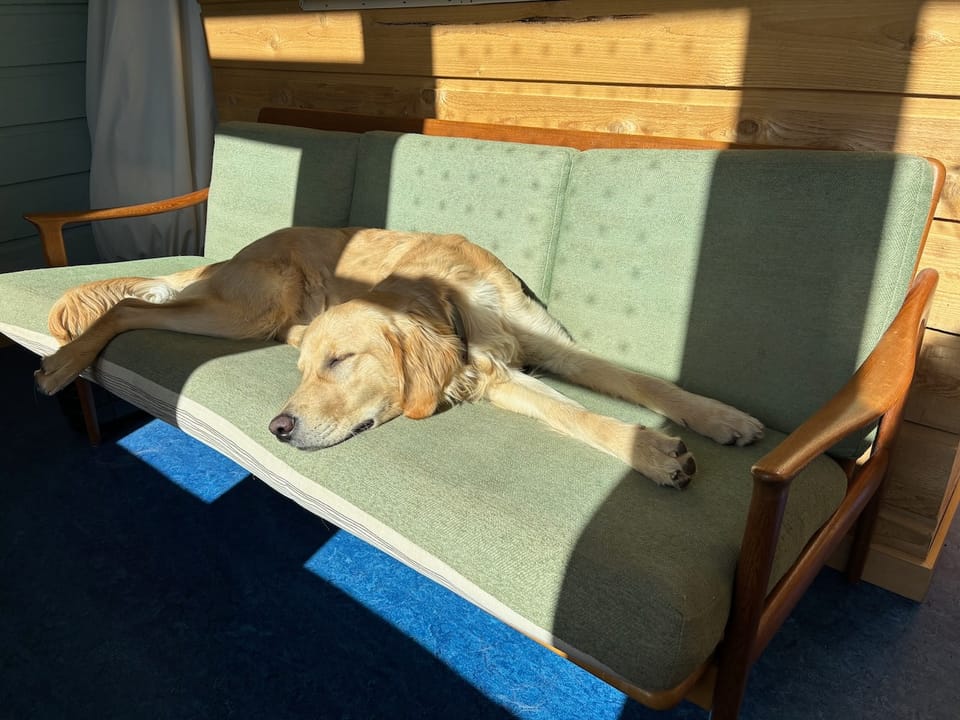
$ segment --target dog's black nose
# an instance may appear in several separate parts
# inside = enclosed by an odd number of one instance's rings
[[[277,416],[270,422],[269,427],[270,432],[276,436],[281,442],[287,442],[291,439],[292,433],[296,425],[296,418],[290,415],[284,413]]]

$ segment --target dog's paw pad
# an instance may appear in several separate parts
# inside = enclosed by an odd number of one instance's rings
[[[674,463],[664,469],[663,473],[653,476],[652,478],[658,485],[673,487],[681,490],[687,488],[696,472],[696,463],[692,454],[687,453],[675,459]]]

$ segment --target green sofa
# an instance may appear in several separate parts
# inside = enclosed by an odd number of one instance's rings
[[[297,384],[296,349],[273,343],[235,341],[139,330],[116,337],[86,377],[228,455],[277,491],[393,556],[654,707],[667,707],[719,674],[717,702],[717,716],[735,716],[748,668],[785,613],[866,504],[882,478],[885,455],[856,498],[855,460],[878,438],[892,443],[935,275],[927,272],[914,282],[916,263],[941,180],[936,164],[907,155],[774,150],[592,149],[409,133],[330,131],[272,124],[233,122],[219,128],[208,202],[205,256],[153,258],[105,265],[48,268],[0,276],[0,332],[41,355],[56,348],[46,329],[47,310],[72,285],[108,276],[161,274],[225,258],[264,233],[289,225],[364,226],[460,233],[494,252],[535,291],[581,343],[598,354],[740,407],[766,423],[766,436],[750,448],[723,447],[675,427],[697,458],[698,473],[686,492],[659,488],[617,461],[528,420],[481,404],[457,406],[420,422],[401,418],[331,449],[304,453],[276,441],[266,426]],[[820,410],[840,422],[811,440],[811,418],[847,384],[897,315],[907,337],[890,356],[900,358],[898,396],[873,409]],[[647,410],[550,380],[588,408],[655,427],[667,424]],[[800,445],[799,469],[773,483],[763,460]],[[740,554],[768,537],[758,559]],[[757,507],[765,503],[781,513],[770,522]],[[744,588],[761,583],[763,591],[750,601]]]

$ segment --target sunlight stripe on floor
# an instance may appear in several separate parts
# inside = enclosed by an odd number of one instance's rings
[[[584,708],[589,708],[591,720],[615,720],[621,716],[625,700],[623,695],[580,668],[560,658],[456,595],[346,532],[340,531],[305,563],[305,568],[333,585],[408,636],[493,701],[523,719],[584,718]]]
[[[219,453],[174,427],[160,420],[153,420],[119,440],[118,445],[180,487],[206,503],[212,503],[250,475],[247,471]]]

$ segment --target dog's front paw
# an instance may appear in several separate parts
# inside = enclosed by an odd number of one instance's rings
[[[763,437],[763,424],[755,418],[735,408],[713,399],[698,397],[695,408],[683,416],[682,423],[702,435],[710,438],[719,444],[743,446],[748,445]]]
[[[659,476],[656,475],[651,478],[657,483],[662,486],[674,487],[681,490],[686,488],[693,478],[696,468],[696,463],[692,453],[686,452],[673,460],[675,461],[670,463]]]
[[[683,489],[690,483],[696,470],[696,464],[693,456],[679,438],[668,436],[659,432],[638,426],[635,432],[630,463],[633,468],[659,485]]]

